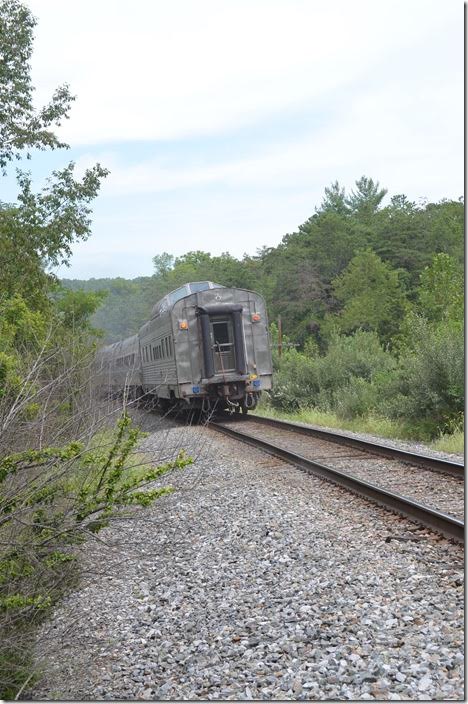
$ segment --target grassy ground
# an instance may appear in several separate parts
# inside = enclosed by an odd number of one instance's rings
[[[409,427],[386,418],[376,417],[358,418],[351,420],[344,420],[329,412],[325,412],[310,408],[291,413],[279,411],[262,404],[255,412],[261,415],[286,420],[299,422],[342,430],[367,433],[384,438],[411,440],[425,443],[429,448],[445,452],[464,453],[464,431],[458,431],[452,434],[442,435],[435,441],[431,442],[421,440]]]
[[[434,449],[447,452],[464,454],[464,431],[460,430],[451,434],[442,435],[435,441],[431,445]]]

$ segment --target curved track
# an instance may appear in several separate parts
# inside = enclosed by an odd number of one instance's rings
[[[325,452],[322,445],[321,460],[325,459],[327,464],[318,461],[316,457],[310,457],[310,448],[304,449],[304,435],[318,437],[323,442],[344,444],[360,451],[360,455],[351,460],[368,461],[370,453],[379,457],[386,456],[417,467],[439,472],[447,472],[460,478],[463,478],[463,466],[453,462],[448,462],[359,440],[328,431],[318,431],[307,427],[255,416],[250,418],[220,419],[209,424],[211,428],[261,449],[287,462],[359,494],[395,512],[395,511],[444,535],[464,542],[464,521],[443,511],[437,510],[419,501],[389,489],[328,464],[330,454],[330,445]],[[254,430],[255,423],[272,426],[277,429],[275,441],[259,436],[258,428]],[[446,477],[458,486],[462,484],[451,477]],[[294,445],[294,435],[298,441],[299,453]]]
[[[374,455],[396,459],[404,463],[449,474],[464,479],[464,465],[458,462],[415,453],[401,449],[353,437],[333,431],[309,427],[301,424],[256,415],[245,418],[248,420],[253,420],[258,423],[298,433],[303,435],[346,446]]]

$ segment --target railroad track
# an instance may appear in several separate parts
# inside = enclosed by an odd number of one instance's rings
[[[463,465],[454,462],[441,460],[360,440],[329,431],[322,431],[295,424],[262,417],[239,418],[234,416],[219,418],[209,424],[213,429],[261,449],[287,462],[343,487],[460,542],[464,541]]]
[[[296,423],[260,416],[250,417],[245,420],[253,420],[258,423],[281,429],[285,429],[301,434],[357,449],[370,454],[395,459],[408,464],[421,467],[439,472],[443,472],[464,479],[464,464],[453,461],[416,453],[366,440],[356,438],[333,431],[309,427]]]

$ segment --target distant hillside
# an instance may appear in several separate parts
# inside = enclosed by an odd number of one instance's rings
[[[114,341],[135,333],[148,318],[153,304],[169,291],[188,281],[211,280],[227,286],[236,286],[257,290],[265,296],[270,318],[282,317],[284,332],[301,345],[311,336],[322,348],[327,342],[331,320],[343,326],[342,312],[356,305],[366,308],[370,300],[352,303],[356,294],[352,287],[344,291],[339,278],[346,272],[356,254],[371,251],[378,259],[366,258],[376,270],[365,274],[371,284],[374,276],[397,277],[403,298],[411,305],[417,298],[421,272],[430,265],[435,254],[444,253],[450,256],[456,267],[464,268],[464,205],[461,199],[419,204],[411,202],[403,195],[393,196],[386,208],[380,205],[387,191],[371,180],[364,177],[356,182],[356,189],[348,197],[337,183],[326,189],[323,201],[312,216],[293,233],[285,235],[278,247],[263,249],[253,256],[245,255],[240,261],[227,253],[214,257],[203,251],[190,252],[177,258],[165,253],[154,258],[155,273],[151,277],[78,280],[63,279],[63,285],[74,290],[81,288],[87,291],[107,290],[109,294],[93,318],[93,324],[105,331],[107,341]],[[374,325],[364,309],[360,326],[367,330]],[[401,322],[400,313],[389,324],[389,330],[397,329]],[[351,266],[364,266],[364,260]],[[356,326],[360,320],[355,311]],[[357,283],[361,275],[356,273]]]
[[[86,291],[107,291],[107,297],[92,318],[92,325],[105,331],[105,342],[113,342],[135,333],[149,317],[153,305],[163,294],[155,277],[141,277],[130,280],[120,277],[116,278],[108,278],[83,280],[75,279],[62,279],[63,287],[73,290],[82,289]]]

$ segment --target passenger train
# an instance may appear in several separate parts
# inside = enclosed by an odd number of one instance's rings
[[[168,294],[154,306],[150,320],[144,324],[136,335],[102,348],[97,355],[98,385],[116,394],[124,393],[131,399],[145,398],[165,409],[174,406],[208,412],[216,408],[246,412],[256,407],[262,391],[270,389],[272,384],[272,362],[265,301],[258,293],[244,289],[224,287],[209,281],[187,283]]]

